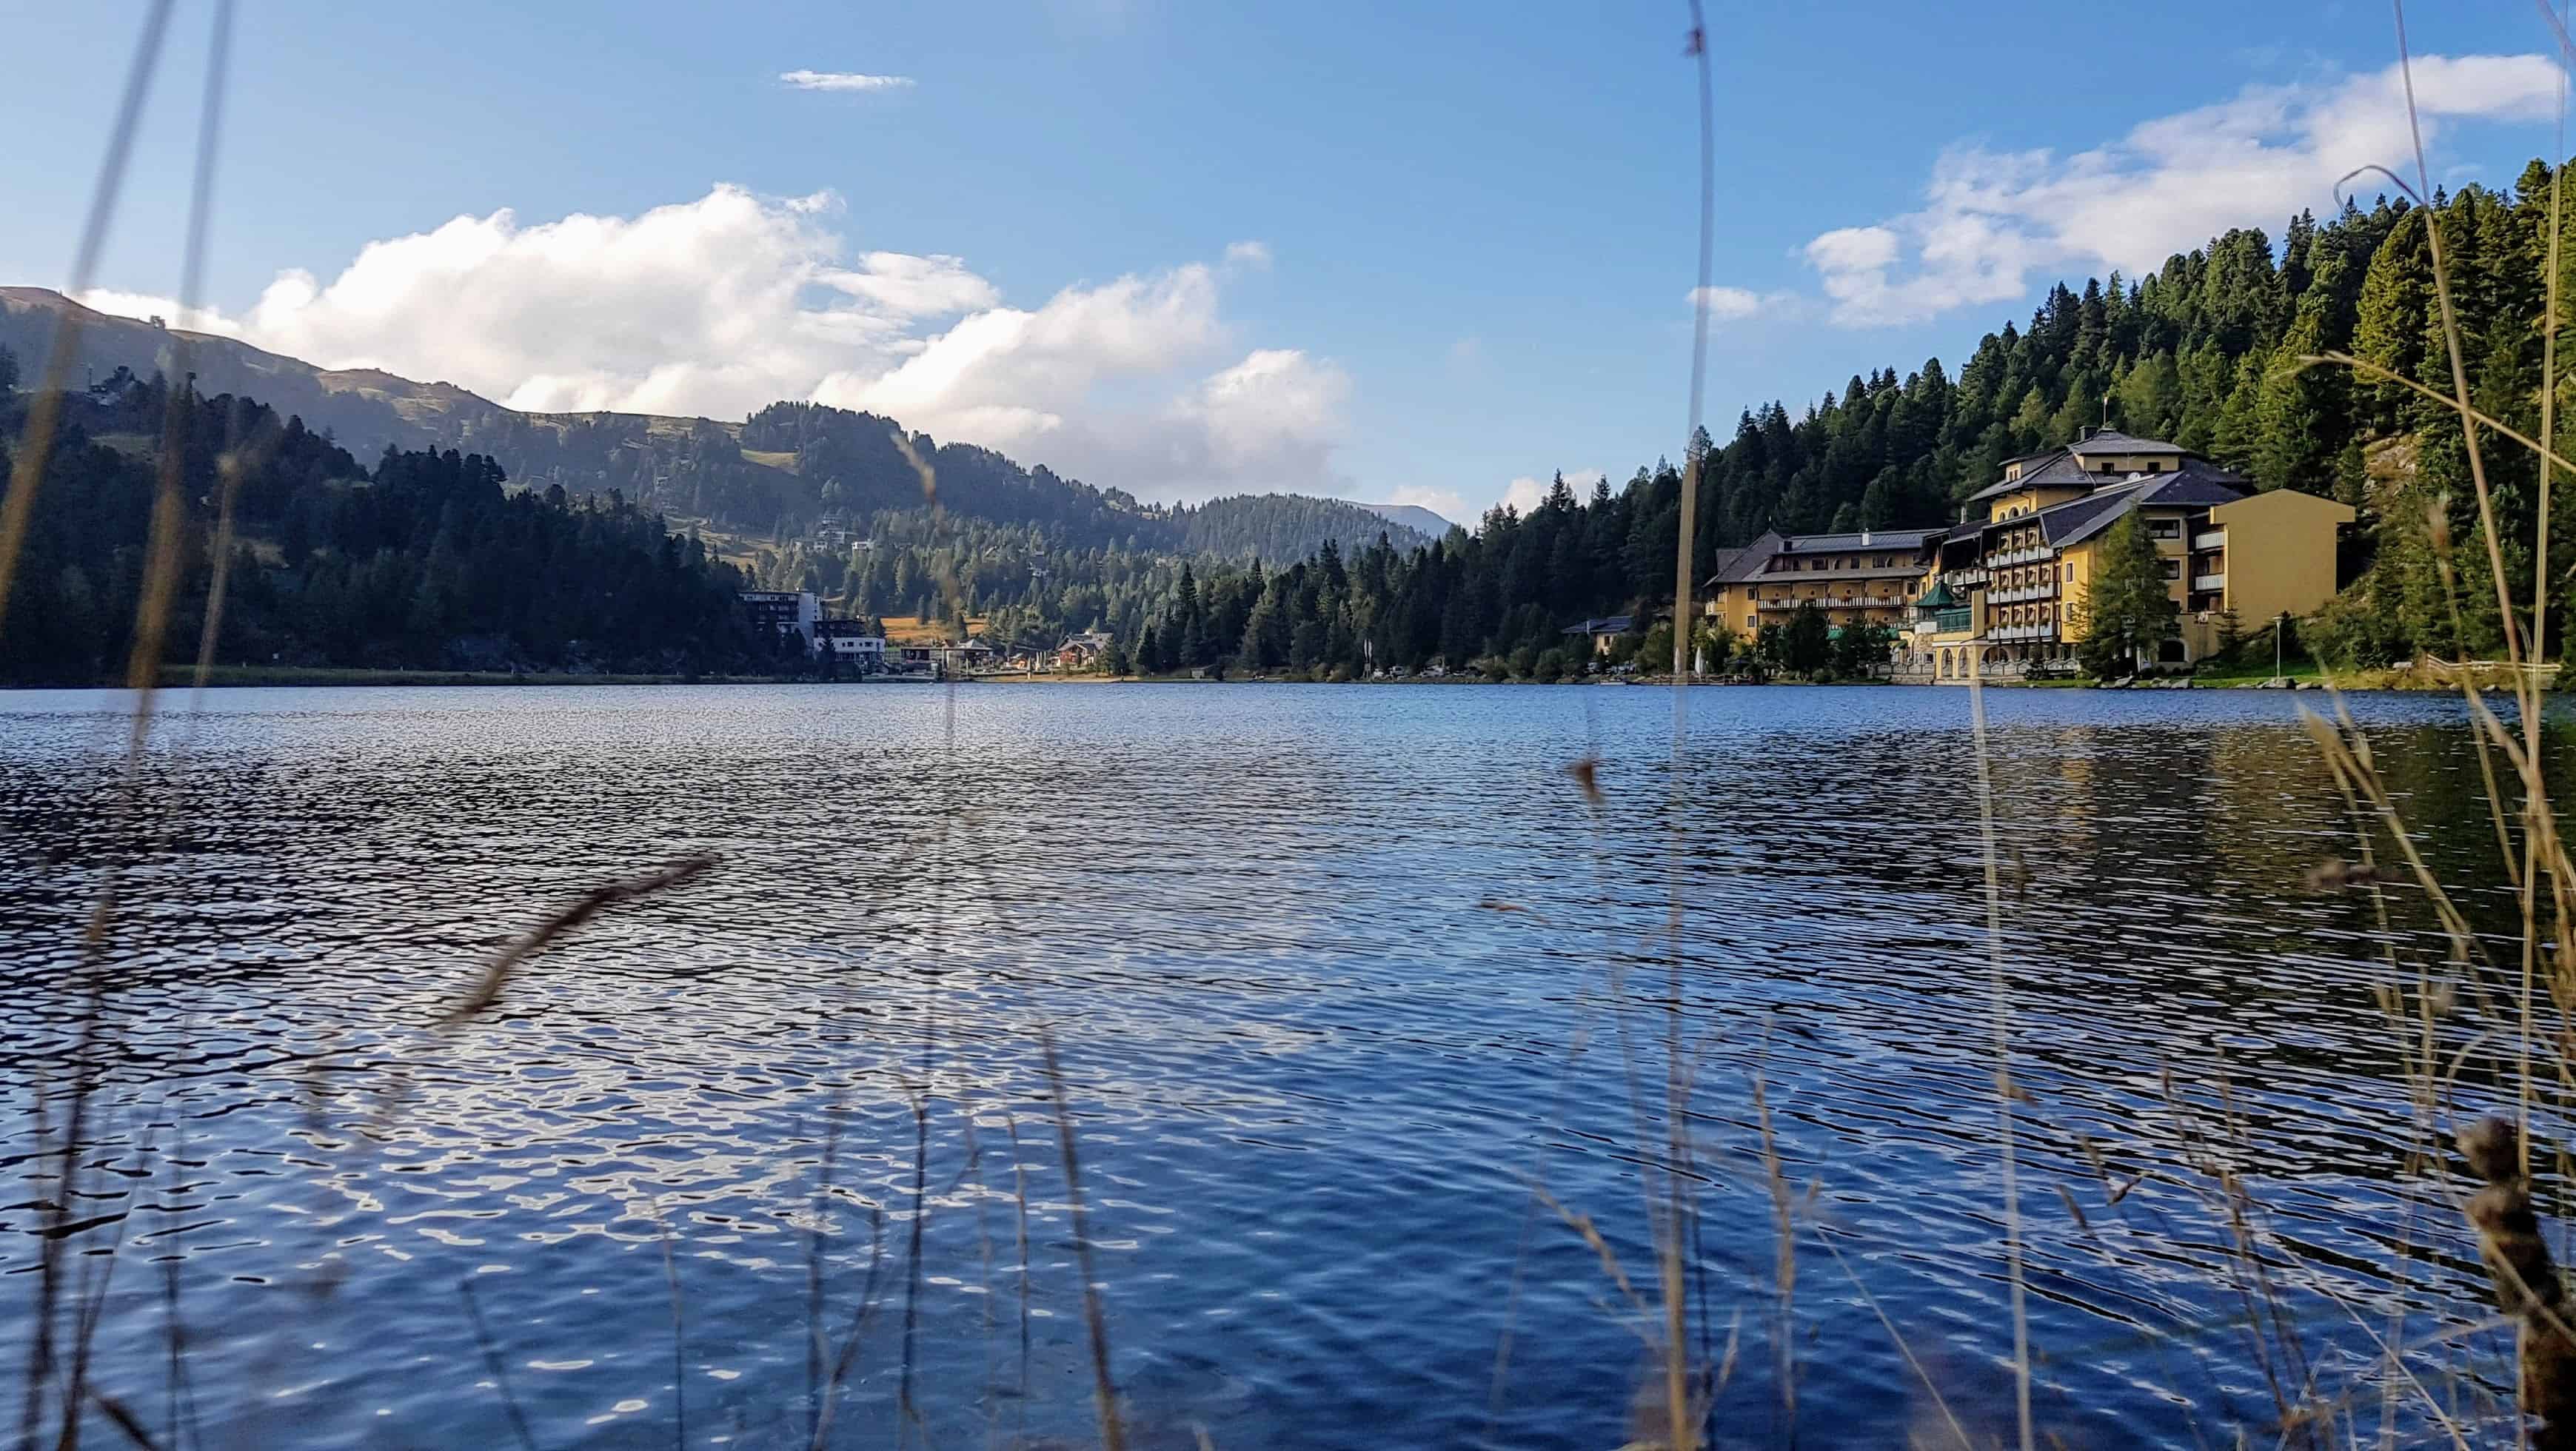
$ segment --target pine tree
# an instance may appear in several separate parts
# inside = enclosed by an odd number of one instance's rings
[[[2181,612],[2172,598],[2163,562],[2140,512],[2133,509],[2106,530],[2096,551],[2097,565],[2086,596],[2073,611],[2085,635],[2078,647],[2079,663],[2097,679],[2135,671],[2154,657],[2162,642],[2170,636]]]

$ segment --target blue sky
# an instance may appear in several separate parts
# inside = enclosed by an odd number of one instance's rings
[[[618,406],[736,416],[772,396],[823,397],[1156,498],[1273,488],[1428,502],[1460,518],[1553,471],[1626,473],[1681,444],[1687,379],[1695,137],[1683,7],[1508,4],[1221,6],[1160,0],[1003,0],[977,6],[575,4],[400,7],[245,0],[206,322],[300,357],[450,379],[526,407]],[[1962,10],[1862,1],[1714,9],[1721,176],[1709,414],[1721,431],[1747,403],[1808,399],[1861,370],[1959,359],[2049,282],[2163,254],[2232,222],[2276,228],[2356,160],[2403,161],[2388,12],[2355,3],[1998,4]],[[13,149],[0,225],[0,282],[61,286],[140,3],[13,4],[6,30],[32,56],[0,98],[0,134],[49,142]],[[2553,142],[2555,81],[2536,14],[2503,4],[2420,9],[2412,40],[2436,61],[2422,78],[2439,179],[2503,181]],[[184,0],[101,285],[133,311],[171,294],[208,0]],[[792,72],[901,79],[863,90],[780,79]]]

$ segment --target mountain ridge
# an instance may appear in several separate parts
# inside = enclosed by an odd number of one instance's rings
[[[1228,496],[1193,505],[1149,505],[1114,487],[1100,489],[974,445],[938,442],[889,418],[790,401],[772,404],[738,423],[702,417],[614,412],[535,412],[513,409],[446,380],[425,383],[379,368],[330,369],[233,338],[100,312],[48,288],[0,286],[0,346],[16,352],[31,386],[65,318],[77,318],[71,382],[76,387],[125,367],[138,375],[173,372],[182,340],[200,393],[254,397],[363,457],[394,449],[455,449],[489,455],[523,486],[619,496],[683,517],[785,539],[871,512],[921,508],[920,478],[894,441],[898,436],[934,465],[943,507],[993,521],[1056,529],[1070,541],[1283,560],[1304,557],[1329,540],[1348,550],[1385,533],[1400,547],[1418,547],[1446,533],[1449,524],[1425,511],[1290,493]]]

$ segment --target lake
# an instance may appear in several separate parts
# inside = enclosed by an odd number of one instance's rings
[[[1669,1007],[1690,1077],[1691,1341],[1712,1374],[1719,1445],[1891,1445],[1949,1412],[1979,1436],[2010,1432],[2012,1335],[1995,1088],[1993,973],[2007,982],[2038,1420],[2076,1446],[2272,1443],[2278,1380],[2307,1382],[2364,1433],[2423,1430],[2426,1394],[2469,1417],[2512,1375],[2445,1180],[2406,1172],[2419,1110],[2376,985],[2443,965],[2422,891],[2312,890],[2311,869],[2355,850],[2345,803],[2293,712],[2326,696],[2267,692],[1989,691],[2002,936],[1990,941],[1969,696],[1944,689],[1699,688],[1676,760],[1672,693],[1643,687],[991,686],[237,690],[170,697],[126,809],[121,693],[0,693],[0,1042],[12,1191],[0,1216],[0,1365],[28,1364],[48,1244],[100,1302],[90,1379],[166,1445],[616,1447],[810,1445],[896,1445],[1095,1443],[1084,1253],[1135,1446],[1619,1446],[1655,1334],[1570,1219],[1592,1223],[1642,1297],[1656,1293],[1641,1168],[1662,1163]],[[2375,695],[2350,700],[2427,851],[2482,924],[2512,921],[2461,701]],[[491,953],[589,889],[701,852],[720,864],[694,884],[608,908],[528,963],[484,1013],[439,1029]],[[2464,1060],[2442,1122],[2511,1101],[2497,1066],[2512,1033],[2465,1000],[2437,1032]],[[81,1055],[98,1065],[69,1205],[52,1155]],[[111,872],[119,887],[98,1000],[79,990],[82,931]],[[2218,1169],[2242,1177],[2257,1255],[2236,1256]],[[1077,1232],[1055,1099],[1059,1085],[1087,1211]],[[2385,1372],[2380,1339],[2403,1340],[2424,1393]],[[1597,757],[1598,808],[1566,767]]]

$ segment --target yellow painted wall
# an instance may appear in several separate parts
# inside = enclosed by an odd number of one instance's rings
[[[2062,550],[2059,559],[2062,638],[2070,643],[2085,638],[2084,618],[2086,612],[2080,607],[2089,597],[2092,582],[2096,572],[2098,535]]]
[[[2071,486],[2039,486],[1998,497],[1990,502],[1989,523],[2032,513],[2037,510],[2084,496],[2091,490],[2091,485]]]
[[[2250,632],[2285,611],[2295,616],[2314,612],[2336,591],[2336,527],[2353,522],[2357,514],[2351,506],[2288,489],[2278,489],[2212,508],[2210,518],[2227,532],[2225,605],[2236,610],[2241,626]]]

